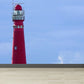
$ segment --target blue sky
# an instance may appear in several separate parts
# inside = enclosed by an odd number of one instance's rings
[[[84,0],[25,0],[24,2],[25,18],[24,24],[25,28],[24,27],[25,39],[25,43],[26,51],[27,63],[30,64],[83,64],[84,62]],[[12,45],[13,35],[13,31],[12,24],[13,26],[12,17],[12,0],[0,0],[0,64],[11,64],[12,56]],[[21,1],[23,2],[23,0],[18,0]]]

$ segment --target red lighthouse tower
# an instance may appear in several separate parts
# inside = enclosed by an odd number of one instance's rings
[[[18,4],[14,7],[12,19],[14,23],[13,26],[13,42],[12,55],[12,64],[26,64],[26,60],[25,47],[24,33],[24,23],[23,25],[24,17],[24,12],[21,6],[21,5]]]

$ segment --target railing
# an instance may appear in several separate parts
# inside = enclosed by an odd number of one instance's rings
[[[23,16],[14,16],[13,15],[12,20],[24,20],[26,18]]]

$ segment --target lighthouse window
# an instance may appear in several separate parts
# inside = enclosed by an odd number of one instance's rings
[[[17,11],[13,11],[15,12],[12,14],[17,15]]]
[[[17,14],[20,15],[20,11],[17,11]]]
[[[19,26],[18,27],[19,29]]]
[[[22,26],[21,27],[22,29]]]
[[[15,46],[14,49],[17,50],[17,46]]]
[[[25,13],[22,11],[20,11],[20,14],[23,15]]]
[[[20,11],[21,16],[22,15],[22,11]]]

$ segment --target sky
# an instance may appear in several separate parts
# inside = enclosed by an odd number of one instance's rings
[[[23,7],[25,11],[24,32],[26,53],[27,64],[84,64],[84,0],[19,0],[19,2],[24,2]],[[13,32],[13,28],[12,15],[13,9],[12,0],[0,0],[0,64],[11,64],[12,60],[12,50]]]

